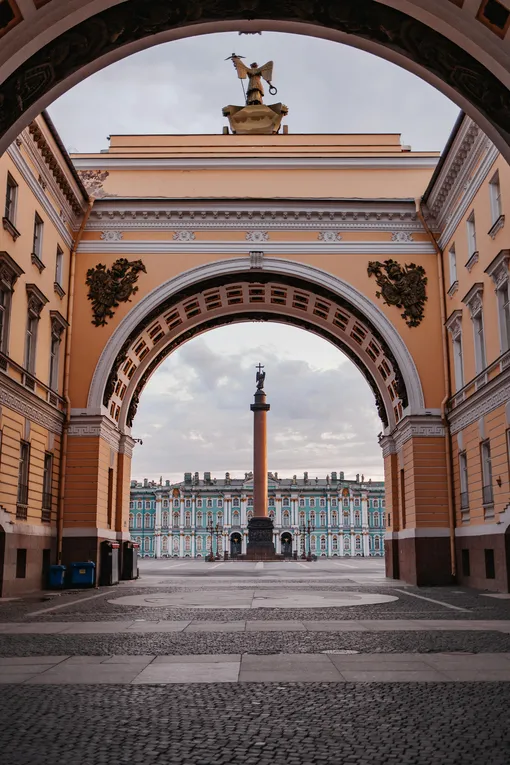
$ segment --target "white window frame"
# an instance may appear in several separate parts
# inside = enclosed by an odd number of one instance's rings
[[[474,209],[468,217],[466,222],[467,228],[468,255],[470,259],[474,253],[477,252],[476,224]]]
[[[32,254],[36,256],[42,262],[42,247],[44,226],[44,222],[39,214],[35,211],[34,218],[34,223],[32,248]]]
[[[487,366],[485,340],[485,332],[483,315],[483,311],[481,309],[477,314],[473,316],[474,343],[475,349],[475,357],[476,375],[480,374]]]
[[[458,281],[457,270],[457,262],[456,257],[455,244],[453,244],[448,251],[449,269],[450,283],[450,287]]]
[[[4,216],[14,227],[16,218],[18,195],[18,184],[10,173],[7,174],[6,195],[4,212]]]
[[[58,286],[63,287],[63,265],[64,253],[61,247],[57,244],[56,254],[55,269],[55,282]]]
[[[494,224],[501,217],[502,213],[501,186],[500,182],[499,171],[496,171],[489,182],[489,188],[492,223]]]
[[[482,487],[490,487],[492,495],[492,461],[490,441],[491,440],[487,439],[480,443],[481,471],[482,469]],[[483,504],[493,504],[493,497],[491,501],[484,501]]]
[[[463,452],[459,452],[459,475],[460,493],[465,495],[469,497],[469,480],[467,460],[467,455],[465,451],[461,451]],[[462,496],[461,496],[460,507],[461,511],[466,511],[469,507],[469,500],[468,498],[467,503],[464,507],[462,504]]]

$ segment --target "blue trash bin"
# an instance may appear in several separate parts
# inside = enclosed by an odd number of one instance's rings
[[[66,570],[66,565],[50,565],[48,571],[48,586],[52,589],[63,588],[64,586]]]
[[[77,562],[70,564],[70,585],[74,586],[93,587],[95,583],[95,563],[91,561],[85,562]]]

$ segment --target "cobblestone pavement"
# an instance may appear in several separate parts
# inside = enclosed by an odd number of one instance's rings
[[[115,763],[121,765],[337,765],[490,765],[508,765],[510,746],[508,711],[510,704],[510,683],[420,684],[295,684],[282,684],[135,686],[3,686],[0,700],[2,765],[98,765]]]

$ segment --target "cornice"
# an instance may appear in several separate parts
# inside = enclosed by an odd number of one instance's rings
[[[237,255],[248,255],[253,249],[253,242],[245,241],[231,242],[233,241],[203,240],[185,242],[170,240],[125,240],[116,241],[94,240],[82,240],[77,250],[78,254],[112,254],[121,256],[139,254],[167,254],[178,253],[182,254]],[[332,243],[321,241],[304,242],[300,241],[263,241],[263,249],[265,255],[331,254],[388,255],[412,255],[435,254],[435,249],[429,241],[417,242],[388,242],[372,241],[339,241]]]
[[[117,451],[120,451],[121,437],[121,433],[112,422],[106,416],[100,415],[87,416],[79,415],[71,415],[71,418],[67,434],[71,437],[98,437],[104,440]],[[129,440],[123,441],[126,449],[124,453],[128,453],[129,449]]]
[[[437,437],[441,438],[445,436],[445,429],[440,416],[432,415],[427,415],[423,416],[407,416],[400,422],[391,434],[391,438],[394,443],[394,448],[395,452],[399,452],[404,444],[412,438],[423,437]]]
[[[190,170],[194,171],[207,170],[297,170],[328,169],[333,170],[353,168],[358,169],[402,169],[435,168],[439,160],[438,156],[418,156],[403,152],[402,154],[384,157],[363,156],[359,157],[246,157],[174,158],[157,157],[151,158],[129,158],[106,154],[95,157],[85,157],[73,156],[72,160],[77,170],[95,169],[108,170]]]
[[[498,375],[476,391],[468,398],[456,406],[453,410],[448,413],[448,419],[452,435],[457,433],[484,416],[498,407],[507,403],[510,399],[510,366]]]
[[[64,417],[63,413],[56,410],[40,398],[31,392],[4,373],[0,371],[0,405],[7,407],[37,424],[47,429],[51,432],[58,434],[62,433]]]
[[[373,230],[395,232],[422,232],[423,228],[412,202],[349,202],[345,200],[323,200],[315,202],[308,200],[283,202],[276,200],[246,203],[213,201],[177,202],[170,200],[103,200],[96,202],[88,221],[85,231],[103,231],[109,228],[127,230],[152,229],[173,231],[178,230],[249,230],[255,228],[269,229],[316,230]]]
[[[35,178],[28,165],[15,144],[8,148],[7,153],[42,208],[58,232],[64,244],[70,248],[72,245],[72,237],[65,224],[49,201],[42,188]]]
[[[28,127],[28,132],[32,137],[49,171],[55,180],[62,193],[73,210],[74,214],[78,216],[83,213],[82,200],[74,190],[72,185],[49,144],[43,132],[35,120]]]

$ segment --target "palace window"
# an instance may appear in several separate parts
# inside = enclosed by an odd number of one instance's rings
[[[285,507],[289,507],[290,505],[290,501],[289,497],[284,497],[282,502],[282,506]]]
[[[212,512],[207,512],[207,525],[211,525],[213,522],[213,516]]]
[[[150,528],[151,524],[151,518],[150,514],[146,513],[145,516],[145,528]]]
[[[331,501],[331,507],[337,507],[337,505],[338,503],[336,498],[332,498]]]
[[[143,505],[142,501],[138,501],[137,504],[137,509],[142,509]]]
[[[310,514],[310,523],[314,526],[316,522],[316,518],[315,511],[311,511]]]
[[[335,534],[332,538],[332,547],[333,551],[337,551],[338,549],[338,538]]]
[[[379,514],[378,512],[375,512],[373,516],[373,524],[375,527],[379,527],[380,523],[380,519]]]
[[[130,509],[133,509],[134,507],[134,502],[132,501],[130,501],[129,505]]]
[[[164,508],[168,508],[168,500],[166,499],[164,499],[162,505]]]
[[[325,527],[326,525],[326,514],[323,512],[321,512],[320,515],[320,523],[321,527]]]
[[[27,319],[25,342],[25,349],[24,364],[25,368],[31,375],[35,375],[37,338],[38,326],[40,315],[40,308],[38,312],[36,305],[30,307],[30,302]]]
[[[238,497],[234,497],[232,502],[232,506],[235,507],[239,507],[240,505],[240,501]]]
[[[165,553],[168,551],[168,538],[167,536],[163,536],[162,539],[162,552]]]
[[[145,503],[145,507],[146,509],[150,509],[151,505],[150,501],[148,500],[146,500]]]
[[[361,550],[361,538],[358,534],[355,538],[355,548],[357,551]]]
[[[303,507],[305,506],[305,502],[304,498],[300,498],[299,501],[299,507]]]
[[[458,281],[457,274],[457,264],[455,246],[453,244],[448,253],[450,282],[450,287]]]
[[[175,513],[174,511],[173,516],[173,520],[172,522],[173,528],[179,528],[179,524],[180,520],[179,517],[179,513]]]
[[[268,504],[270,507],[274,507],[275,505],[275,501],[274,497],[269,497]]]
[[[223,499],[219,498],[217,500],[217,506],[218,508],[222,508],[223,506]]]
[[[348,498],[344,498],[343,501],[343,507],[349,507],[349,500]]]
[[[316,498],[312,497],[309,500],[309,506],[311,507],[315,507],[315,499]]]
[[[314,551],[316,550],[316,538],[313,534],[311,537],[311,550]]]
[[[197,552],[201,552],[203,548],[203,541],[202,536],[198,536],[196,539],[196,548]]]
[[[146,552],[150,552],[150,540],[147,536],[144,540],[144,551]]]
[[[320,539],[320,550],[322,551],[326,551],[326,538],[323,534]]]
[[[185,513],[185,525],[187,528],[191,527],[191,511],[190,513],[189,511]]]
[[[238,511],[237,510],[233,512],[232,517],[232,524],[235,526],[239,526],[240,524],[240,515]]]
[[[129,516],[129,527],[130,529],[134,527],[134,518],[133,514],[130,513]]]
[[[504,353],[510,349],[510,291],[508,277],[497,290],[498,310],[500,337],[501,353]]]
[[[499,171],[497,171],[490,180],[489,184],[492,224],[496,223],[502,214],[502,209],[501,188],[500,184]]]
[[[211,508],[213,507],[213,503],[212,499],[208,498],[206,504],[207,508]]]
[[[247,506],[253,506],[253,497],[248,497],[247,500]]]
[[[486,356],[485,345],[484,330],[483,313],[481,309],[473,318],[474,337],[475,345],[475,352],[476,372],[477,374],[483,371],[486,366]]]
[[[223,526],[223,514],[222,512],[218,512],[217,515],[217,522],[220,527]]]
[[[380,537],[378,536],[376,536],[374,540],[374,544],[375,550],[379,551],[380,549]]]
[[[32,251],[32,257],[38,258],[37,260],[41,261],[42,251],[43,221],[36,211],[34,218],[33,240]]]
[[[343,525],[348,527],[350,524],[349,518],[349,514],[348,513],[344,513],[343,518]]]
[[[185,539],[185,552],[190,552],[191,550],[191,538],[190,536],[186,536]]]
[[[173,507],[175,508],[179,508],[180,506],[180,500],[177,498],[176,497],[173,501]]]
[[[459,455],[460,499],[460,505],[461,511],[470,509],[469,508],[468,475],[467,460],[466,452],[460,452]]]
[[[29,484],[30,462],[30,443],[21,440],[20,447],[18,479],[17,501],[16,516],[20,518],[27,518],[27,513]]]
[[[142,515],[141,513],[137,513],[136,518],[136,528],[140,529],[141,527],[142,529]]]
[[[335,511],[334,510],[331,514],[331,522],[334,527],[336,527],[338,524],[338,513]]]
[[[348,550],[349,548],[350,550],[350,537],[346,536],[344,536],[344,549]]]
[[[456,391],[460,390],[464,385],[463,349],[462,334],[460,330],[453,338],[452,342],[453,344],[454,370]]]
[[[319,506],[321,507],[325,507],[326,506],[326,502],[324,498],[320,498],[319,502]]]
[[[169,515],[167,511],[164,511],[162,514],[162,527],[164,528],[168,528],[169,519]]]
[[[360,499],[358,498],[357,497],[354,501],[354,505],[355,507],[359,507],[360,505]]]
[[[354,522],[355,526],[359,526],[360,524],[360,512],[358,511],[356,511],[354,515]]]
[[[290,515],[288,511],[287,510],[283,512],[282,517],[282,525],[287,527],[290,526]]]
[[[202,527],[203,525],[203,516],[202,512],[198,512],[196,515],[196,524],[198,527]]]
[[[299,521],[300,525],[304,525],[305,523],[305,514],[304,512],[300,512],[299,515]]]
[[[51,521],[52,497],[53,467],[53,454],[47,451],[44,456],[43,485],[42,510],[42,521]]]
[[[275,510],[273,509],[272,508],[269,512],[269,516],[273,521],[275,518]]]
[[[185,508],[190,508],[191,506],[191,500],[189,499],[185,499]]]
[[[373,502],[373,506],[374,508],[378,508],[379,506],[379,501],[378,499],[374,499]]]
[[[482,473],[482,487],[483,497],[482,501],[484,506],[492,505],[494,500],[493,498],[492,475],[492,466],[490,442],[488,439],[480,443],[480,450]]]
[[[5,206],[5,218],[13,225],[15,224],[16,212],[18,189],[18,185],[9,172],[7,178],[7,182]]]
[[[247,513],[247,518],[248,522],[252,517],[253,519],[253,513],[250,509]]]
[[[62,249],[57,245],[56,255],[55,274],[55,284],[63,288],[63,260],[64,254]]]
[[[202,508],[202,499],[198,498],[196,501],[196,507],[198,508]]]

